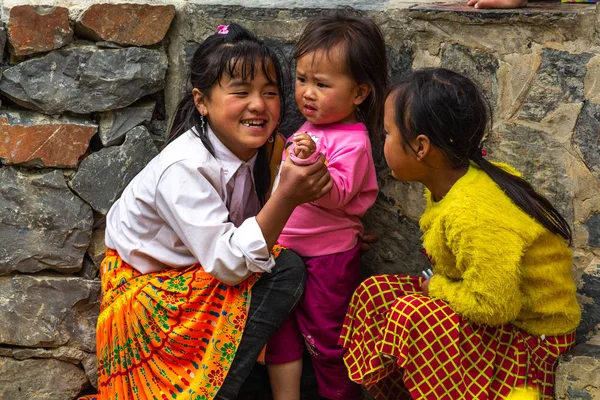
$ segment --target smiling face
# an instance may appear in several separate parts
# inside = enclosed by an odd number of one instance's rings
[[[327,53],[323,51],[308,52],[297,60],[296,65],[295,98],[299,110],[308,121],[314,124],[345,123],[357,123],[356,108],[362,103],[369,93],[368,86],[364,84],[360,85],[349,76],[344,67],[345,59],[341,50],[334,49]]]
[[[255,77],[243,80],[239,73],[232,76],[223,76],[219,82],[214,84],[208,96],[203,95],[197,88],[192,91],[196,107],[200,113],[206,117],[210,126],[215,134],[223,144],[239,158],[245,161],[249,160],[268,139],[275,129],[278,123],[280,114],[280,99],[275,77],[274,69],[270,65],[267,70],[272,79],[268,79],[264,73],[262,66],[257,65]]]

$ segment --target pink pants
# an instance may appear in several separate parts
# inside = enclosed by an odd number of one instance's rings
[[[301,359],[306,348],[312,357],[312,364],[318,383],[319,395],[329,399],[355,400],[360,398],[361,393],[360,386],[352,382],[348,377],[348,371],[343,362],[344,349],[338,343],[346,312],[352,296],[360,281],[360,243],[351,250],[326,256],[304,258],[307,268],[307,277],[304,297],[290,317],[268,343],[265,361],[269,364],[282,364]]]

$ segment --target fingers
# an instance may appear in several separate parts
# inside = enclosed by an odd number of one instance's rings
[[[379,236],[377,233],[373,232],[364,232],[361,238],[363,242],[370,243],[374,243],[378,241],[379,240]]]

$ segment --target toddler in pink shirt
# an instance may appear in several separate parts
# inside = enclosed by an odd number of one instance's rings
[[[294,54],[296,64],[295,101],[307,122],[288,140],[283,156],[298,164],[314,163],[323,153],[333,184],[331,191],[319,199],[296,208],[279,238],[278,244],[294,251],[304,258],[307,268],[307,279],[304,297],[289,319],[268,343],[266,356],[274,400],[299,400],[303,351],[308,348],[319,387],[319,395],[328,399],[360,399],[360,386],[350,381],[342,358],[345,351],[338,343],[344,316],[353,293],[360,282],[360,237],[362,233],[361,218],[376,200],[378,189],[369,133],[381,133],[387,73],[384,39],[377,25],[360,14],[348,11],[336,11],[331,15],[312,20],[302,33]]]

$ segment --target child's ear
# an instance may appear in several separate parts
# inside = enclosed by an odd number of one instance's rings
[[[432,147],[430,139],[425,135],[421,134],[422,135],[418,135],[415,141],[417,145],[416,153],[417,155],[417,160],[421,161],[428,156],[431,151]]]
[[[192,93],[194,104],[199,113],[203,116],[207,116],[208,112],[208,109],[206,105],[206,96],[204,96],[200,90],[196,88],[192,88]]]
[[[354,105],[358,106],[359,105],[364,101],[369,94],[371,90],[369,85],[365,83],[361,83],[363,84],[358,84],[357,93],[354,99]]]

